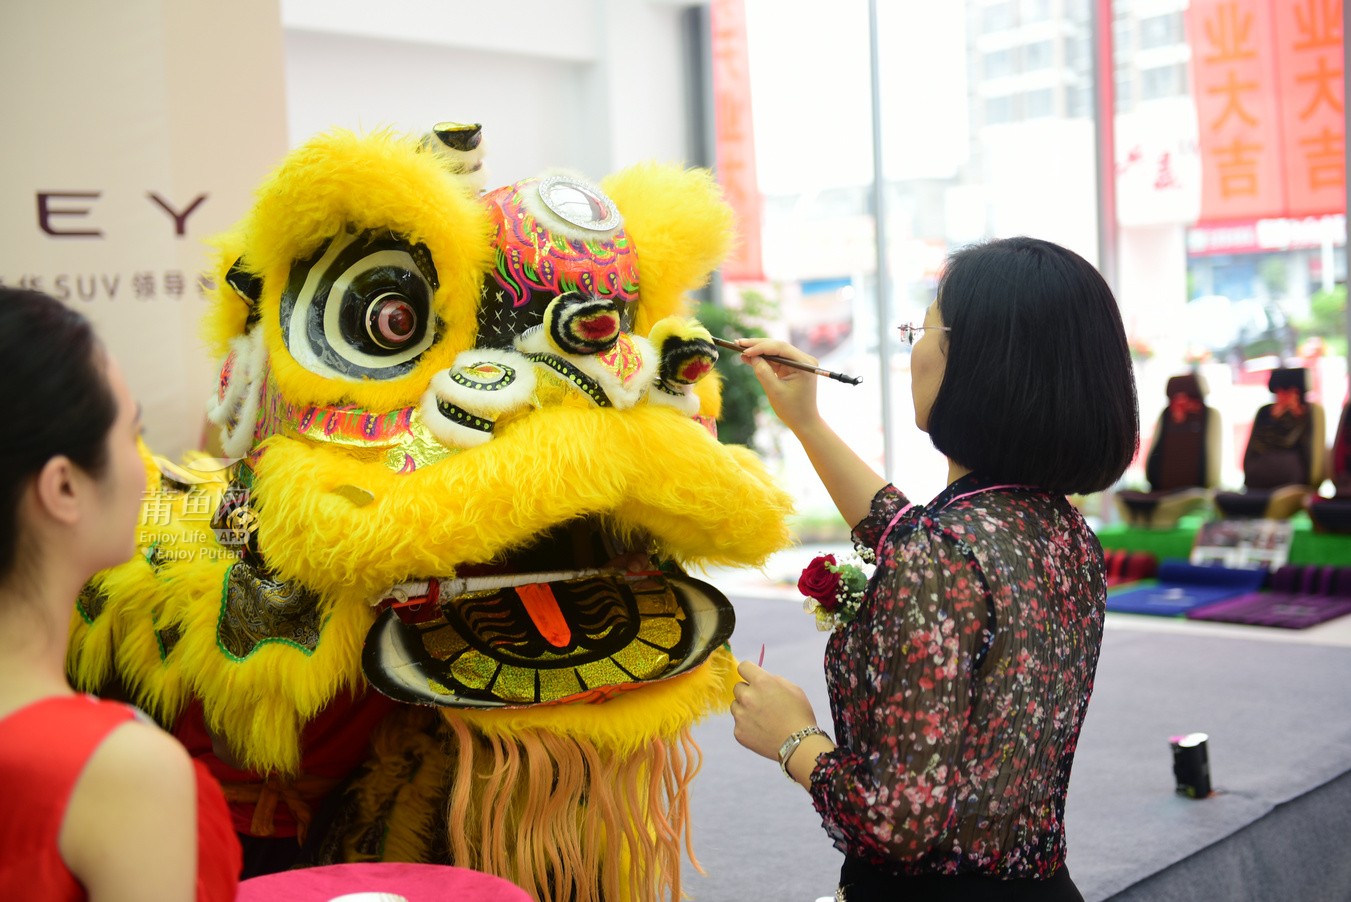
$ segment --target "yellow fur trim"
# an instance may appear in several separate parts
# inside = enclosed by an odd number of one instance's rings
[[[694,393],[700,398],[700,415],[716,420],[720,419],[722,414],[722,404],[721,377],[716,370],[694,385]]]
[[[264,279],[260,309],[273,371],[286,399],[298,404],[333,404],[342,399],[379,412],[415,404],[435,372],[448,367],[456,354],[474,344],[480,282],[491,260],[490,227],[485,208],[446,170],[436,155],[417,151],[417,139],[383,131],[362,137],[337,129],[316,138],[290,154],[259,191],[256,205],[237,230],[217,240],[220,253],[215,270],[217,311],[208,328],[209,343],[221,354],[228,339],[241,331],[246,310],[223,277],[239,257],[249,272]],[[395,379],[340,382],[304,370],[286,350],[279,320],[281,294],[293,264],[314,252],[324,241],[349,229],[390,231],[429,249],[440,283],[432,304],[441,324],[441,336],[407,375]]]
[[[637,164],[602,180],[601,187],[624,215],[624,227],[638,252],[640,271],[640,301],[635,331],[644,336],[657,321],[669,315],[686,313],[685,293],[701,286],[723,259],[734,241],[734,214],[709,170],[687,169],[656,163]]]
[[[694,319],[680,316],[671,316],[658,321],[654,324],[648,337],[649,341],[659,350],[664,341],[672,337],[687,340],[701,339],[711,343],[711,334],[701,323]]]
[[[312,653],[282,643],[263,643],[241,661],[224,654],[217,637],[224,583],[232,559],[218,544],[202,511],[213,510],[224,482],[201,487],[205,500],[174,495],[168,524],[143,527],[143,545],[155,540],[169,557],[156,571],[139,559],[101,575],[98,584],[110,597],[95,623],[74,625],[71,673],[82,688],[97,688],[116,670],[141,705],[166,722],[176,717],[189,693],[203,700],[209,728],[227,738],[236,755],[261,773],[295,773],[299,765],[298,732],[339,690],[361,686],[360,649],[373,618],[368,601],[389,586],[413,575],[450,575],[465,562],[484,561],[558,523],[589,512],[604,513],[619,529],[644,530],[656,537],[665,552],[688,562],[757,564],[790,541],[784,520],[790,502],[753,455],[743,449],[719,445],[697,425],[670,410],[639,408],[628,411],[560,408],[525,417],[484,448],[467,451],[411,475],[399,476],[376,464],[357,462],[341,451],[275,438],[258,464],[255,497],[262,521],[259,543],[280,574],[320,592],[324,620],[320,643]],[[376,501],[361,508],[326,490],[349,483],[373,492]],[[179,637],[170,655],[161,655],[165,632]],[[603,707],[622,712],[628,702],[622,697]],[[546,710],[544,718],[570,719]]]
[[[228,232],[211,238],[208,242],[214,250],[214,260],[210,272],[213,287],[208,293],[212,303],[200,323],[201,338],[215,361],[223,358],[228,351],[231,339],[243,333],[250,308],[249,304],[235,292],[225,280],[226,275],[237,260],[245,255],[248,237],[242,222]]]
[[[217,639],[225,582],[235,555],[218,543],[209,521],[227,484],[224,472],[188,493],[171,490],[161,483],[156,469],[138,533],[138,558],[97,575],[91,584],[107,597],[91,624],[77,613],[73,621],[68,666],[73,683],[85,691],[98,691],[116,674],[130,692],[133,700],[163,724],[173,723],[190,694],[202,700],[208,728],[227,739],[237,758],[260,773],[299,773],[299,732],[340,690],[364,688],[360,665],[362,643],[375,615],[365,604],[340,606],[326,613],[317,647],[311,652],[279,642],[263,642],[240,660],[228,654]],[[155,546],[157,567],[147,562],[145,554]]]
[[[150,450],[138,439],[138,449],[146,475],[146,502],[137,532],[136,553],[130,561],[94,575],[85,594],[98,597],[82,604],[73,615],[67,658],[68,673],[74,686],[84,691],[100,692],[115,678],[122,681],[142,708],[165,723],[182,707],[184,687],[175,668],[164,665],[159,631],[167,626],[165,610],[173,596],[146,560],[152,547],[191,548],[198,545],[202,524],[190,523],[184,512],[214,509],[225,480],[220,475],[212,478],[191,494],[178,491],[163,480]],[[85,620],[87,602],[97,608],[92,623]]]
[[[259,548],[278,574],[319,591],[328,603],[341,598],[363,603],[404,579],[453,574],[464,563],[486,562],[512,548],[527,544],[551,526],[592,513],[606,516],[617,531],[651,532],[663,554],[686,563],[759,566],[774,552],[792,543],[786,520],[792,500],[773,480],[760,461],[744,449],[721,445],[699,425],[669,408],[641,406],[629,410],[549,408],[502,426],[493,441],[407,475],[355,461],[346,453],[278,437],[270,440],[256,468],[255,496],[260,510]],[[353,484],[373,493],[374,501],[360,508],[331,490]]]
[[[262,642],[241,659],[226,653],[217,638],[229,558],[221,554],[220,559],[171,561],[156,572],[143,562],[133,562],[102,574],[97,584],[110,596],[103,612],[92,624],[78,622],[72,634],[71,669],[76,686],[92,691],[102,686],[110,675],[108,646],[115,648],[115,669],[137,703],[166,725],[174,722],[189,693],[202,701],[208,729],[226,738],[235,757],[259,773],[294,775],[300,771],[299,732],[342,689],[360,690],[365,684],[360,668],[361,647],[374,616],[364,605],[336,608],[324,621],[317,647],[311,652],[280,642]],[[178,634],[171,651],[163,657],[163,630]]]
[[[96,688],[116,669],[140,704],[164,721],[172,721],[189,693],[203,700],[209,728],[225,737],[241,760],[262,773],[295,773],[299,765],[298,732],[341,689],[360,687],[360,651],[373,617],[368,601],[390,585],[412,575],[452,574],[457,565],[487,558],[549,527],[588,511],[609,513],[618,527],[650,531],[670,552],[689,561],[757,563],[789,541],[783,517],[789,502],[749,451],[719,445],[697,425],[669,410],[547,410],[521,421],[514,430],[485,447],[403,477],[374,464],[359,464],[341,452],[275,438],[259,463],[254,497],[263,516],[260,544],[284,576],[321,590],[322,640],[311,654],[288,644],[263,642],[241,661],[226,655],[217,637],[223,589],[232,558],[217,543],[206,518],[191,511],[188,495],[174,495],[168,524],[142,527],[143,545],[154,539],[168,556],[156,572],[143,559],[134,561],[99,576],[98,585],[110,596],[94,624],[76,623],[72,648],[72,673],[83,688]],[[596,723],[574,728],[578,734],[603,734],[607,724],[625,723],[604,746],[629,742],[642,733],[617,715],[641,695],[623,696],[591,712],[567,714],[541,708],[540,716],[567,733],[566,721]],[[360,508],[323,487],[357,484],[376,494],[376,502]],[[224,481],[198,488],[210,496],[191,505],[194,511],[214,510]],[[661,717],[671,730],[692,715],[673,708]],[[179,637],[167,659],[162,656],[162,630]],[[588,456],[576,438],[589,435],[596,443]],[[509,730],[516,714],[498,715]],[[700,671],[672,682],[703,679]],[[546,468],[531,463],[542,458],[556,463]],[[689,482],[668,477],[681,471]]]
[[[204,592],[180,612],[183,635],[174,654],[178,664],[189,677],[193,694],[202,701],[209,730],[228,739],[232,752],[245,766],[261,774],[298,775],[300,767],[299,731],[342,690],[361,691],[365,685],[360,666],[362,644],[374,617],[369,607],[353,605],[333,608],[323,621],[317,646],[312,652],[288,643],[264,641],[240,660],[225,652],[217,637],[225,575],[223,571],[212,592]]]

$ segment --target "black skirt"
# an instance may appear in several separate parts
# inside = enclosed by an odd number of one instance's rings
[[[976,875],[956,875],[897,876],[888,874],[874,866],[853,858],[847,858],[841,871],[840,886],[844,902],[982,902],[1085,902],[1063,865],[1051,878],[1006,880]]]

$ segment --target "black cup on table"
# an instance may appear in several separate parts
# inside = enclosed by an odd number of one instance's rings
[[[1170,738],[1177,793],[1193,799],[1207,798],[1212,792],[1207,745],[1208,736],[1204,733],[1191,733]]]

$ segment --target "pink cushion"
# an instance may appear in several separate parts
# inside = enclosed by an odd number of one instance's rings
[[[410,902],[435,902],[452,898],[460,902],[532,902],[531,897],[523,890],[507,880],[464,868],[440,865],[403,863],[364,863],[360,864],[343,864],[287,871],[249,879],[239,884],[236,902],[324,902],[348,894],[367,892],[382,892],[404,897]]]

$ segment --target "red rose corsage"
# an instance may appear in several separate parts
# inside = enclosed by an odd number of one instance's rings
[[[840,563],[833,554],[822,554],[813,559],[802,572],[797,588],[805,597],[804,610],[815,615],[818,629],[822,631],[837,629],[853,620],[863,600],[869,577],[862,567],[863,561],[855,556]]]

